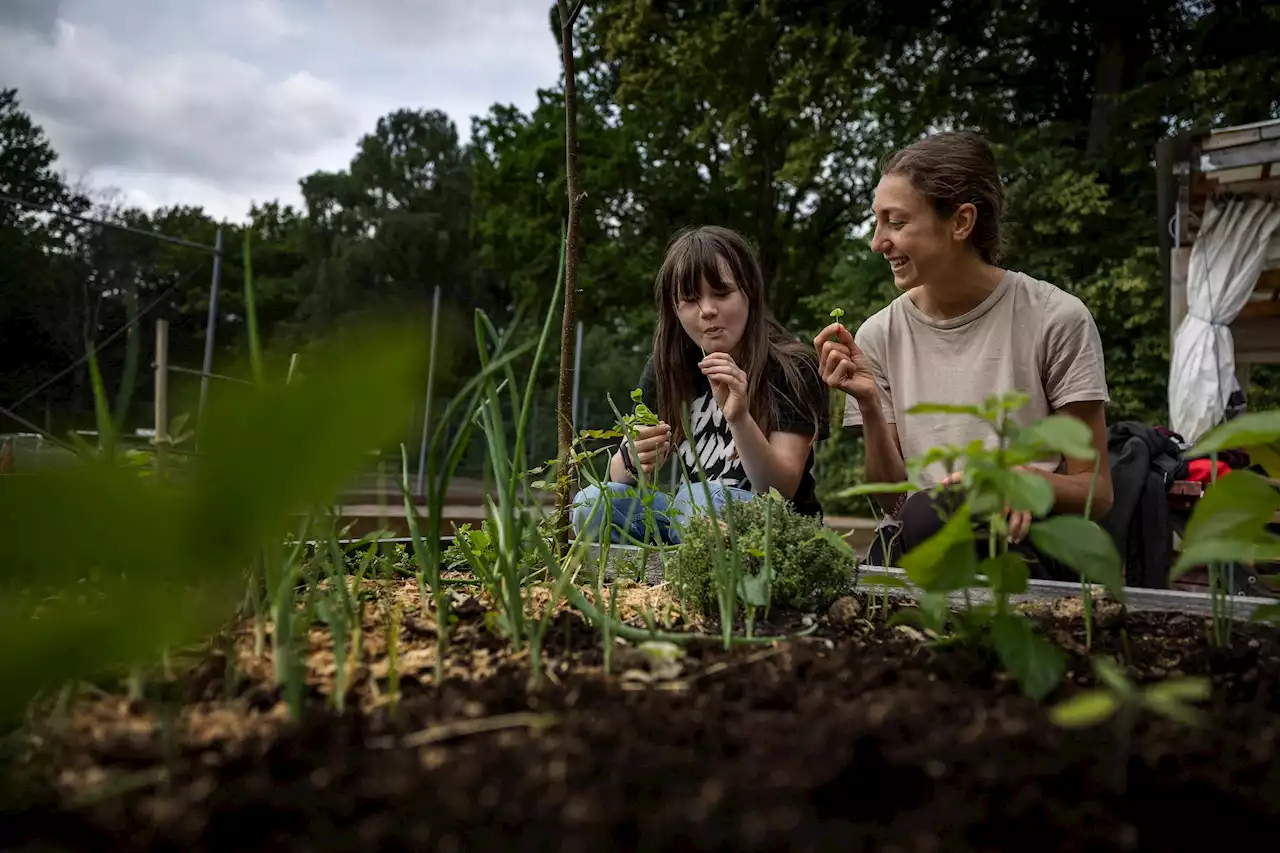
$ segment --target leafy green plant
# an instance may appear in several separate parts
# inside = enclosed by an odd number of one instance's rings
[[[960,640],[989,644],[1028,695],[1042,699],[1057,685],[1066,667],[1061,651],[1035,633],[1027,619],[1009,608],[1010,596],[1026,591],[1031,571],[1022,556],[1008,550],[1007,510],[1026,511],[1033,517],[1028,536],[1038,552],[1078,572],[1084,584],[1087,580],[1105,586],[1116,600],[1124,600],[1121,560],[1109,535],[1091,519],[1074,516],[1049,516],[1055,495],[1047,480],[1025,467],[1054,454],[1085,460],[1097,459],[1088,426],[1073,418],[1054,415],[1020,427],[1009,415],[1026,403],[1025,394],[991,396],[980,406],[922,404],[909,412],[977,418],[990,427],[995,446],[977,440],[966,447],[942,446],[908,462],[908,483],[862,485],[855,491],[867,494],[916,491],[925,468],[940,462],[948,471],[962,471],[958,484],[964,497],[937,501],[946,521],[936,534],[902,557],[902,566],[910,580],[925,593],[917,609],[900,611],[894,619],[916,621],[939,638],[954,628]],[[948,611],[948,595],[961,592],[967,605],[954,615]],[[988,589],[990,602],[973,604],[970,589]]]
[[[1128,678],[1121,666],[1109,658],[1094,658],[1092,667],[1101,686],[1075,694],[1054,706],[1049,713],[1052,723],[1064,728],[1077,729],[1096,726],[1113,719],[1119,743],[1115,756],[1115,783],[1117,790],[1124,790],[1134,728],[1143,712],[1150,713],[1187,726],[1199,726],[1205,723],[1205,715],[1190,703],[1204,701],[1210,697],[1211,685],[1209,679],[1202,677],[1173,678],[1140,687]]]
[[[667,569],[693,608],[708,615],[716,611],[723,594],[734,596],[748,611],[750,620],[758,607],[766,612],[772,607],[811,612],[824,609],[851,589],[855,554],[846,541],[816,518],[800,514],[774,490],[749,500],[729,502],[722,511],[722,518],[713,521],[709,514],[695,516],[695,523],[684,531],[680,547],[673,551]],[[740,571],[732,578],[716,569],[714,553],[727,551],[729,525],[735,529],[734,543],[740,558]]]
[[[1170,573],[1170,581],[1175,580],[1194,567],[1208,565],[1210,570],[1214,639],[1218,645],[1226,644],[1230,637],[1229,596],[1225,595],[1218,571],[1220,563],[1252,563],[1280,560],[1280,538],[1267,529],[1280,508],[1280,490],[1276,487],[1280,472],[1280,409],[1245,414],[1214,429],[1188,452],[1189,456],[1211,455],[1232,448],[1243,448],[1252,461],[1266,472],[1267,478],[1248,470],[1236,470],[1213,482],[1195,506],[1183,537],[1182,550]],[[1256,621],[1280,621],[1280,603],[1256,608],[1251,618]]]
[[[0,670],[5,686],[0,712],[15,712],[42,688],[155,659],[163,650],[199,640],[235,614],[245,592],[243,573],[265,541],[281,542],[292,525],[297,507],[326,503],[367,460],[367,451],[397,437],[417,400],[425,358],[417,335],[408,329],[368,328],[357,346],[332,343],[316,347],[312,376],[290,386],[266,380],[260,385],[225,384],[211,390],[201,450],[182,479],[143,478],[124,466],[83,465],[59,471],[0,479],[0,535],[7,544],[0,570],[0,633],[6,648]]]

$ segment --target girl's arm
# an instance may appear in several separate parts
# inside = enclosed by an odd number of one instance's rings
[[[766,437],[744,406],[736,419],[728,421],[739,457],[755,492],[764,494],[772,487],[788,500],[793,498],[802,478],[806,460],[815,436],[791,432],[775,431],[771,437]]]

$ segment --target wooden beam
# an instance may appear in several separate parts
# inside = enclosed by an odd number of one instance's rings
[[[1202,154],[1201,159],[1202,171],[1206,172],[1272,162],[1280,159],[1280,137],[1253,144],[1218,150]]]
[[[1237,321],[1264,318],[1280,318],[1280,301],[1268,300],[1247,302],[1237,317]]]
[[[1208,137],[1201,142],[1201,151],[1212,151],[1261,141],[1261,128],[1247,128],[1245,129],[1212,131]]]

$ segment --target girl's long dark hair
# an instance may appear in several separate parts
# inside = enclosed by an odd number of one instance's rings
[[[770,312],[765,302],[765,283],[757,257],[742,235],[719,226],[702,226],[678,231],[669,242],[661,268],[656,277],[654,291],[659,323],[654,340],[652,359],[658,394],[658,417],[671,426],[673,447],[685,439],[681,405],[692,404],[702,351],[684,331],[676,310],[681,299],[698,299],[704,278],[715,292],[722,294],[736,288],[743,292],[749,307],[737,365],[747,374],[750,413],[767,437],[778,420],[783,401],[812,414],[815,434],[826,411],[820,411],[808,390],[818,382],[817,358],[811,347],[791,337]],[[768,380],[781,375],[781,384]]]

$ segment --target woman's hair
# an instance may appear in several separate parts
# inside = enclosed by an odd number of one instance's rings
[[[736,286],[746,297],[748,312],[737,364],[748,376],[747,397],[751,414],[766,436],[778,421],[781,404],[786,400],[801,411],[813,411],[815,434],[825,411],[817,411],[808,390],[818,376],[816,355],[807,346],[790,336],[769,310],[765,301],[765,281],[756,255],[742,236],[726,227],[706,226],[679,230],[670,241],[655,281],[655,298],[659,322],[654,340],[652,362],[658,393],[658,417],[672,427],[671,442],[676,447],[685,438],[681,406],[692,403],[702,350],[683,329],[676,311],[679,300],[699,298],[704,278],[716,294],[728,293]],[[771,380],[781,375],[781,388]],[[806,368],[813,372],[813,378],[803,375]]]
[[[972,203],[977,211],[976,222],[968,240],[985,263],[997,265],[1002,257],[1001,219],[1005,206],[1005,195],[994,153],[984,137],[971,131],[941,132],[924,138],[889,156],[882,166],[882,175],[901,174],[929,201],[939,216],[949,218],[965,203]]]

